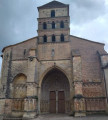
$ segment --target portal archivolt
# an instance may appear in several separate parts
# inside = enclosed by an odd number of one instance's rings
[[[41,86],[41,94],[40,109],[41,113],[66,113],[70,112],[70,88],[69,81],[66,76],[63,72],[56,68],[54,68],[48,72],[43,79]]]

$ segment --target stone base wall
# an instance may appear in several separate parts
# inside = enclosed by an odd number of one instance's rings
[[[5,112],[4,113],[5,109],[4,107],[5,105],[5,99],[0,99],[0,116],[3,116]]]
[[[98,99],[94,98],[89,98],[85,100],[86,107],[86,111],[89,112],[98,112],[101,111],[99,112],[104,111],[106,110],[106,102],[105,98],[96,98]]]
[[[2,117],[6,117],[11,116],[12,110],[12,100],[10,99],[0,99],[0,116]],[[1,120],[1,119],[0,118],[0,120]]]

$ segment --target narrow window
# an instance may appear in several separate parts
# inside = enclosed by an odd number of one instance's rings
[[[51,56],[54,57],[55,53],[55,51],[56,50],[52,49]]]
[[[53,20],[52,25],[52,29],[55,29],[55,22]]]
[[[47,29],[47,25],[45,21],[43,24],[43,29]]]
[[[24,56],[26,53],[26,49],[24,49]]]
[[[61,42],[64,42],[64,35],[62,33],[60,38],[61,40]]]
[[[51,17],[55,17],[55,10],[52,10],[51,13]]]
[[[56,40],[55,35],[52,35],[52,42],[55,42]]]
[[[62,20],[60,23],[60,28],[64,28],[64,22]]]
[[[43,37],[43,42],[46,43],[47,41],[47,36],[45,34]]]

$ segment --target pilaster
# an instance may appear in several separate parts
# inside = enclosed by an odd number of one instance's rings
[[[27,89],[26,97],[24,101],[24,110],[25,112],[23,116],[25,118],[34,118],[37,114],[38,108],[37,104],[38,106],[38,95],[37,91],[38,81],[38,71],[37,73],[38,69],[38,62],[36,56],[36,49],[34,48],[32,49],[31,49],[29,53],[30,55],[28,58],[28,72],[27,81],[26,85]]]
[[[81,63],[81,57],[79,51],[80,50],[75,50],[71,51],[74,53],[72,53],[73,59],[73,77],[74,91],[74,98],[73,96],[74,102],[74,116],[86,116],[85,105],[85,100],[83,96],[83,90],[82,92],[83,83],[82,78]]]
[[[101,65],[103,70],[104,76],[104,84],[105,82],[104,86],[106,91],[105,90],[106,94],[106,112],[108,115],[108,54],[101,55],[98,53],[101,61]]]

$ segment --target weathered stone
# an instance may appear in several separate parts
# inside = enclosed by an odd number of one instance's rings
[[[39,8],[38,29],[38,37],[35,37],[23,42],[3,48],[3,59],[1,76],[0,83],[0,116],[5,114],[9,116],[18,117],[23,117],[34,118],[37,114],[44,113],[51,113],[52,111],[55,113],[61,113],[59,112],[65,113],[74,114],[74,116],[85,116],[87,111],[88,113],[97,112],[97,111],[102,112],[108,111],[108,104],[107,100],[108,96],[106,93],[108,93],[108,69],[107,71],[108,57],[104,49],[104,44],[87,40],[70,35],[70,30],[69,23],[70,25],[69,9],[69,5],[62,4],[56,1],[50,3],[53,7],[48,8],[49,2],[47,8],[44,5],[44,9],[42,6]],[[51,10],[55,11],[55,16],[51,17]],[[43,29],[44,22],[46,23],[48,29]],[[48,36],[47,37],[47,42],[44,41],[44,35]],[[55,23],[55,27],[56,28],[52,29],[52,23]],[[53,38],[51,37],[55,35],[55,41],[52,42]],[[62,21],[64,24],[61,28],[61,23]],[[53,3],[57,3],[57,6],[54,6]],[[105,79],[103,78],[105,73]],[[63,38],[60,36],[63,35]]]

